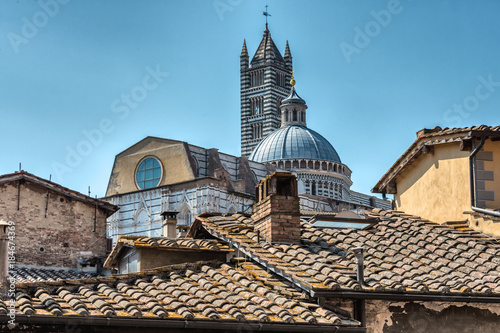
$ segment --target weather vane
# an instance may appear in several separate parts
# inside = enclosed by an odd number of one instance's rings
[[[263,15],[266,16],[266,26],[267,24],[267,20],[268,16],[270,16],[272,15],[268,13],[268,5],[265,6],[266,10],[267,11],[263,12]]]

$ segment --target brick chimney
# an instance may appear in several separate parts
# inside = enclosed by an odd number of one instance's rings
[[[9,273],[8,268],[8,244],[7,231],[8,223],[1,219],[0,220],[0,281],[1,285],[0,290],[0,296],[6,296],[8,288],[9,283],[8,282]]]
[[[163,236],[172,239],[176,239],[177,237],[177,233],[176,229],[177,225],[177,216],[178,212],[172,211],[165,211],[161,213],[161,214],[164,220],[163,223]]]
[[[271,243],[299,243],[301,235],[300,232],[300,205],[297,190],[297,183],[295,175],[288,172],[275,172],[261,180],[256,187],[256,203],[254,206],[253,218],[255,231],[259,233],[259,236]]]

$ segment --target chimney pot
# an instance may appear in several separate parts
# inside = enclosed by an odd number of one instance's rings
[[[363,251],[364,253],[364,248],[362,247],[357,247],[353,249],[353,250],[357,263],[357,281],[362,285],[364,285],[364,256]]]
[[[178,212],[174,211],[165,211],[161,213],[161,215],[164,219],[163,224],[163,236],[168,238],[175,239],[177,238],[177,233],[176,229],[177,225],[177,216]]]

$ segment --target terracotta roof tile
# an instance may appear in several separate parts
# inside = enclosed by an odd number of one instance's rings
[[[121,235],[119,238],[115,246],[104,264],[104,268],[114,268],[118,265],[117,261],[118,255],[125,244],[132,247],[139,248],[154,248],[164,250],[176,250],[199,251],[218,251],[231,252],[232,250],[228,247],[226,243],[217,240],[195,239],[190,238],[172,239],[164,237],[151,237],[132,235]]]
[[[293,245],[268,244],[262,239],[257,244],[257,236],[253,231],[252,223],[240,226],[242,233],[234,234],[231,229],[220,223],[222,217],[197,217],[204,229],[217,238],[231,243],[252,259],[261,262],[274,271],[313,290],[354,290],[396,292],[475,294],[488,295],[498,293],[495,283],[500,280],[500,253],[498,241],[490,240],[486,242],[446,226],[441,226],[418,217],[395,211],[386,211],[375,209],[369,215],[380,220],[373,230],[340,229],[321,229],[302,221],[301,243]],[[365,285],[361,286],[356,280],[356,263],[352,250],[355,246],[363,246],[365,250]],[[227,215],[223,220],[227,222],[231,220]]]
[[[280,278],[251,263],[245,262],[239,265],[220,264],[213,262],[167,266],[146,271],[108,277],[96,277],[89,283],[89,279],[81,280],[65,280],[65,286],[53,288],[48,280],[31,283],[22,283],[17,285],[16,309],[18,313],[33,316],[44,315],[63,316],[118,317],[138,319],[143,318],[155,318],[170,320],[258,321],[264,323],[288,323],[333,326],[338,325],[351,326],[360,324],[353,320],[308,302],[302,295],[293,288],[282,282]],[[5,302],[0,300],[0,314],[8,313]],[[296,254],[300,254],[300,249],[287,248]]]
[[[19,267],[15,267],[9,271],[10,275],[15,278],[17,283],[33,282],[40,281],[60,281],[70,279],[78,279],[95,277],[96,274],[84,272],[78,272],[73,270],[67,269],[59,269],[37,268]]]

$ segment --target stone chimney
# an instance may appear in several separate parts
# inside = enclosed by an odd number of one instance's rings
[[[9,284],[8,281],[9,274],[8,267],[8,244],[7,231],[8,223],[1,219],[0,220],[0,281],[1,285],[0,290],[0,296],[6,296]]]
[[[185,238],[188,233],[190,226],[183,225],[179,225],[177,226],[178,234],[178,238]]]
[[[297,181],[295,175],[288,172],[275,172],[261,180],[256,187],[256,202],[253,215],[254,224],[254,228],[260,237],[271,243],[299,243],[301,235],[300,232],[300,205],[297,190]]]
[[[165,211],[161,213],[161,214],[164,220],[163,221],[163,236],[172,239],[176,239],[177,237],[177,233],[176,229],[177,225],[177,216],[178,212],[172,211]]]

